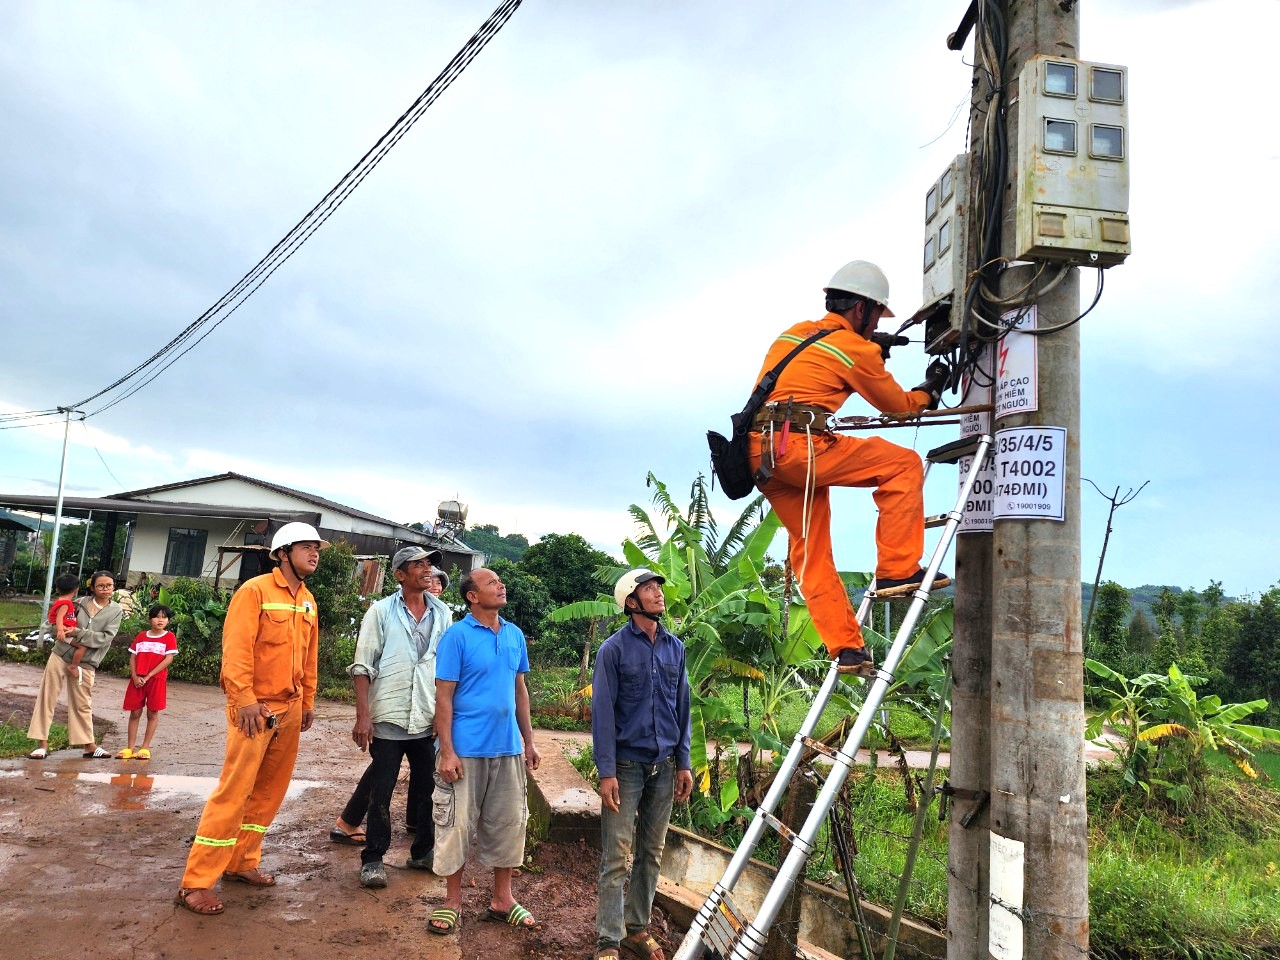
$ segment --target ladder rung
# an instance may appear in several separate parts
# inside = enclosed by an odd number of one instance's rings
[[[800,739],[806,746],[815,751],[821,753],[834,760],[838,751],[824,742],[807,736],[802,736]]]
[[[945,526],[950,516],[949,512],[942,514],[926,516],[925,523],[925,528],[935,528]]]
[[[783,837],[794,845],[799,837],[789,827],[775,816],[767,811],[762,811],[762,815],[766,823],[770,826]]]
[[[956,440],[930,450],[926,456],[927,460],[933,463],[956,463],[961,458],[975,454],[982,435],[974,435]]]
[[[715,912],[710,919],[706,931],[706,943],[722,957],[728,957],[742,929],[746,926],[748,919],[744,917],[733,902],[728,892],[725,892]]]

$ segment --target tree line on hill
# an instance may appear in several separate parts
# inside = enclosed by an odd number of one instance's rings
[[[1204,678],[1201,692],[1217,694],[1226,702],[1241,702],[1261,698],[1269,703],[1265,723],[1275,724],[1280,718],[1280,585],[1255,597],[1227,598],[1219,581],[1213,581],[1201,591],[1161,587],[1149,600],[1150,615],[1134,599],[1135,593],[1110,580],[1100,586],[1085,654],[1130,677],[1146,673],[1165,673],[1175,662],[1185,675]]]

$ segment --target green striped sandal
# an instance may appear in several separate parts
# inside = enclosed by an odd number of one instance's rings
[[[519,903],[515,903],[508,911],[504,912],[496,909],[490,908],[484,918],[488,921],[503,922],[513,927],[530,928],[537,926],[537,922],[531,913]]]
[[[428,928],[433,934],[445,935],[459,929],[461,925],[460,911],[452,908],[437,908],[430,914]]]

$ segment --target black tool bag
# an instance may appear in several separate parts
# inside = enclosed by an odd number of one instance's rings
[[[764,376],[753,392],[742,410],[731,417],[732,430],[729,438],[715,431],[707,431],[707,439],[710,450],[712,470],[724,494],[732,500],[744,498],[768,481],[768,475],[763,466],[753,476],[749,461],[748,437],[756,413],[773,390],[780,374],[787,364],[805,348],[833,331],[828,329],[818,331],[798,345]]]

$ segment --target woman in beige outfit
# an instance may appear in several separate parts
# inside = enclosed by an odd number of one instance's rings
[[[108,571],[97,571],[91,579],[92,595],[77,600],[77,627],[67,632],[67,640],[56,642],[45,669],[35,703],[27,737],[40,743],[29,755],[31,759],[44,759],[48,754],[48,733],[64,683],[68,684],[68,732],[71,745],[83,744],[83,757],[94,759],[110,758],[112,754],[96,744],[92,724],[92,690],[97,668],[106,654],[120,627],[124,614],[123,608],[111,599],[115,590],[114,575]],[[70,665],[77,645],[87,650],[78,666]]]

